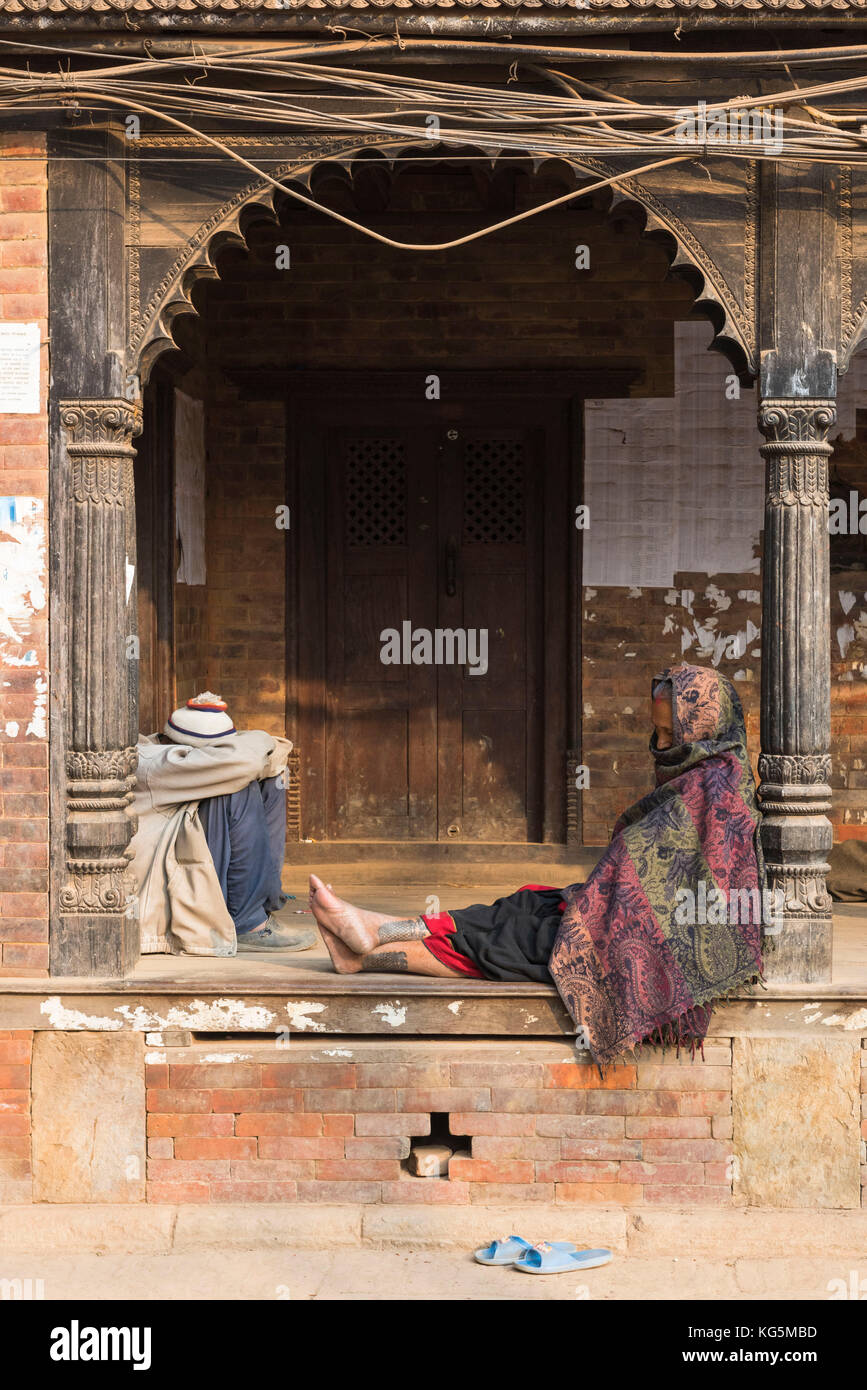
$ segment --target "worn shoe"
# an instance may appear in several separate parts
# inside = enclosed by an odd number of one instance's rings
[[[254,952],[272,950],[301,951],[309,949],[316,943],[317,933],[310,929],[288,929],[278,922],[273,915],[269,915],[265,926],[251,933],[246,933],[238,937],[237,946],[238,952]]]

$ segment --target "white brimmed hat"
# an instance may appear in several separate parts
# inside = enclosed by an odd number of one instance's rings
[[[209,692],[204,692],[189,699],[185,705],[174,711],[164,726],[164,735],[174,742],[194,746],[202,746],[236,733],[233,723],[227,712],[227,705],[219,696]]]

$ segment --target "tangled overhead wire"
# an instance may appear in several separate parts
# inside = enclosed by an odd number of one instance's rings
[[[856,105],[867,84],[867,76],[844,77],[771,91],[682,105],[640,102],[601,88],[570,72],[528,59],[541,53],[529,45],[497,45],[505,60],[516,46],[527,56],[522,65],[530,81],[515,82],[511,71],[502,85],[459,82],[318,61],[323,57],[381,53],[381,43],[285,44],[260,50],[159,58],[126,57],[109,65],[103,54],[61,49],[98,63],[73,68],[67,57],[55,72],[0,66],[0,113],[42,112],[70,106],[89,119],[135,115],[188,135],[244,167],[272,188],[374,239],[400,249],[444,251],[598,190],[676,163],[722,156],[743,160],[803,160],[851,165],[867,164],[867,115]],[[575,163],[600,157],[627,161],[605,177],[452,241],[428,244],[399,242],[322,204],[292,184],[276,178],[232,145],[230,130],[241,122],[245,128],[382,136],[383,142],[431,147],[431,135],[451,156],[469,146],[491,158],[559,159]],[[837,111],[822,111],[816,103],[842,97]],[[58,50],[39,43],[31,48],[43,58]],[[3,40],[3,45],[19,51],[28,45]],[[618,58],[632,60],[634,53],[620,50]],[[223,85],[226,76],[245,85]],[[401,54],[415,41],[403,40]]]

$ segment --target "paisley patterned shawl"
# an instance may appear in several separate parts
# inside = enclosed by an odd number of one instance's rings
[[[758,837],[759,817],[740,701],[732,684],[715,670],[683,664],[663,671],[653,682],[666,681],[672,690],[673,747],[659,751],[654,732],[649,747],[656,764],[656,788],[619,817],[610,844],[586,882],[565,890],[567,905],[549,965],[556,986],[598,1064],[610,1063],[643,1040],[697,1044],[706,1036],[713,1001],[762,973],[761,943],[764,869]]]

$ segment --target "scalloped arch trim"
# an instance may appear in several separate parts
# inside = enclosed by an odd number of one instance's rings
[[[252,180],[212,213],[190,238],[130,326],[129,369],[146,380],[159,354],[174,347],[171,324],[180,315],[196,312],[190,297],[198,280],[220,278],[215,259],[228,245],[246,246],[241,222],[255,207],[267,220],[279,221],[274,202],[281,202],[288,196],[259,180]],[[671,273],[683,275],[692,285],[696,304],[715,327],[713,346],[724,353],[739,371],[755,372],[754,311],[754,277],[749,268],[745,277],[746,303],[742,306],[702,244],[667,205],[638,181],[625,176],[619,186],[612,186],[609,214],[620,205],[637,206],[645,217],[643,235],[661,238],[668,246]],[[407,150],[423,148],[430,153],[430,142],[374,142],[353,138],[341,148],[319,153],[302,164],[294,161],[276,167],[272,177],[309,187],[316,168],[338,163],[363,150],[379,155],[388,168]],[[589,158],[581,161],[555,161],[569,164],[577,178],[582,174],[604,178],[619,172],[603,161]],[[442,157],[460,163],[461,151],[451,146]],[[528,157],[535,171],[552,160]],[[747,244],[745,258],[748,262],[753,253]],[[497,159],[490,159],[491,169],[496,169]]]

